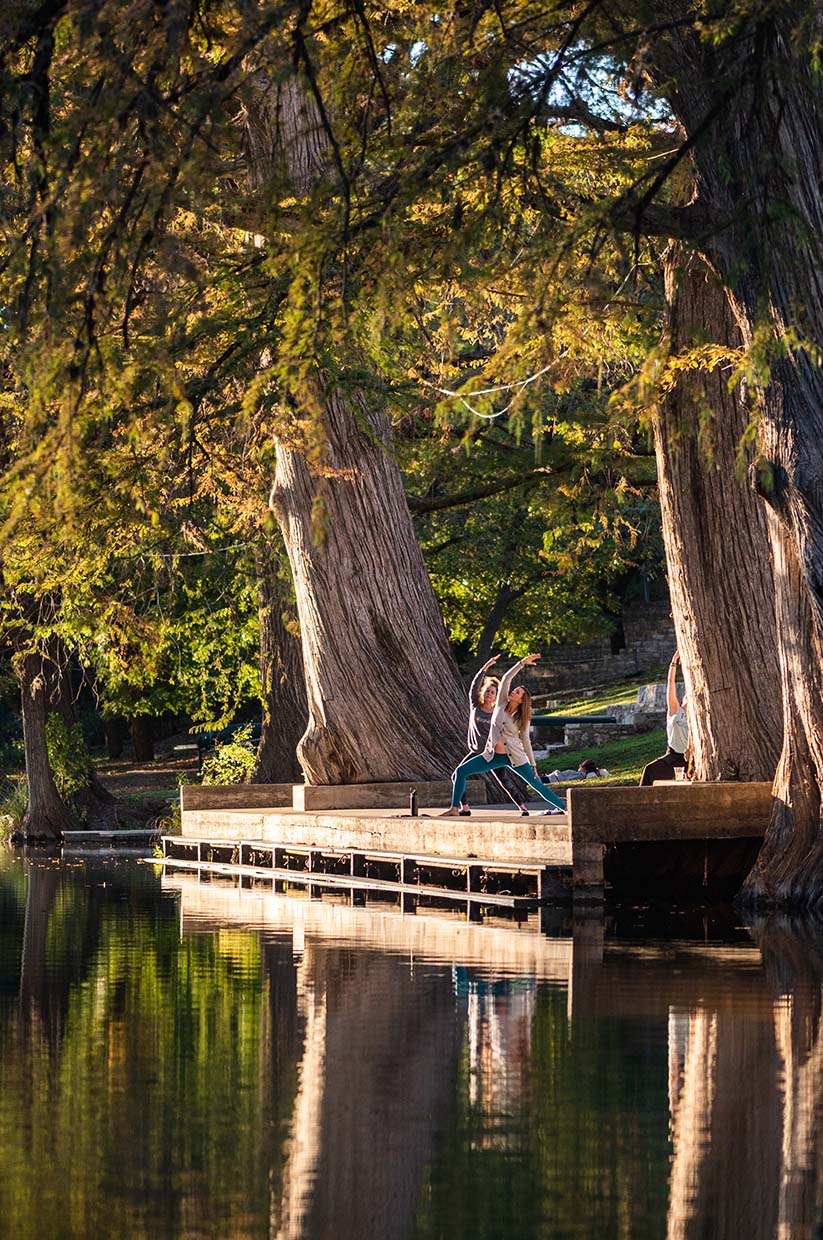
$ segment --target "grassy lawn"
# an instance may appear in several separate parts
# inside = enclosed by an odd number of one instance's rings
[[[538,762],[538,769],[543,773],[556,769],[575,769],[584,758],[591,758],[610,772],[609,778],[590,781],[594,784],[629,784],[638,782],[643,766],[666,751],[666,733],[664,728],[658,728],[651,731],[623,737],[598,747],[577,750],[563,749],[553,750],[548,758]]]
[[[583,696],[579,694],[570,694],[568,699],[560,693],[555,699],[561,704],[551,708],[539,707],[539,713],[555,713],[565,715],[578,715],[608,713],[607,708],[612,705],[636,703],[638,689],[647,684],[658,683],[665,683],[668,669],[668,664],[644,674],[597,690],[590,696]]]
[[[583,759],[591,758],[610,772],[609,778],[591,782],[606,784],[629,784],[638,783],[643,767],[666,751],[666,728],[660,727],[648,732],[622,737],[598,747],[553,750],[547,759],[539,761],[538,768],[543,773],[556,769],[575,769]],[[595,714],[607,714],[610,706],[636,703],[638,687],[648,684],[665,682],[668,664],[644,674],[600,689],[590,696],[571,695],[555,708],[541,708],[540,713],[580,716]]]

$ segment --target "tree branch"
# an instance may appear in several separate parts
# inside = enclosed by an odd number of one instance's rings
[[[434,497],[407,497],[407,503],[410,511],[414,514],[424,514],[453,508],[527,485],[531,485],[550,472],[546,467],[540,467],[526,473],[520,472],[507,479],[483,487],[479,487],[450,495]]]
[[[723,225],[718,216],[703,204],[697,201],[682,207],[656,203],[647,203],[624,199],[617,203],[610,211],[609,218],[613,226],[620,230],[644,236],[661,236],[688,241],[698,241],[718,232]]]

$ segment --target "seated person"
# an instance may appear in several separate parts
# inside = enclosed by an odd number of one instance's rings
[[[604,768],[599,768],[593,760],[585,758],[576,769],[555,770],[548,774],[542,776],[544,782],[570,782],[589,778],[606,777],[610,773]]]
[[[640,786],[649,786],[658,781],[675,779],[675,768],[685,769],[686,765],[685,751],[689,741],[688,723],[685,710],[686,702],[685,695],[682,704],[678,699],[676,687],[676,670],[680,655],[676,650],[669,667],[667,682],[667,748],[666,753],[645,766],[641,775]]]

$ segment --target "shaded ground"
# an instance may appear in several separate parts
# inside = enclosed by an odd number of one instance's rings
[[[196,777],[196,761],[189,759],[166,759],[137,766],[133,760],[101,761],[95,764],[101,783],[118,799],[118,816],[124,826],[141,826],[171,810],[179,795],[179,785],[182,779]]]

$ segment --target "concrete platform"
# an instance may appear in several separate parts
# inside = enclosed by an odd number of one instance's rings
[[[543,803],[536,803],[526,819],[511,807],[479,805],[469,817],[443,817],[441,807],[449,800],[437,784],[418,785],[418,795],[439,805],[412,818],[405,797],[409,783],[323,788],[293,786],[294,797],[304,806],[336,800],[326,810],[265,805],[266,795],[242,784],[214,801],[183,788],[182,836],[203,841],[259,842],[287,847],[449,858],[467,861],[481,857],[489,862],[570,869],[575,905],[603,903],[605,847],[693,845],[702,859],[704,880],[715,866],[704,847],[706,841],[757,841],[765,833],[772,802],[770,783],[724,783],[702,784],[676,781],[645,788],[574,785],[568,790],[568,814],[542,817]],[[727,882],[739,859],[747,856],[745,848],[722,861]],[[648,881],[654,894],[663,895],[651,869]],[[403,791],[404,797],[384,804],[391,789]]]
[[[452,787],[450,780],[434,781],[407,780],[394,782],[341,785],[294,785],[292,804],[295,810],[309,812],[313,811],[353,809],[391,809],[405,805],[408,812],[410,790],[415,789],[418,807],[447,807],[450,802]],[[467,796],[469,800],[482,801],[485,795],[484,783],[478,779],[469,779],[467,786]]]
[[[574,784],[569,790],[568,801],[575,894],[595,900],[602,897],[604,882],[604,852],[607,845],[617,848],[632,845],[702,845],[719,841],[756,841],[762,838],[767,828],[772,804],[772,784],[763,782],[732,782],[700,783],[685,781],[671,781],[646,787],[592,787]]]
[[[253,809],[292,808],[294,785],[290,784],[245,784],[221,785],[180,784],[181,809],[184,813],[190,810],[211,809]]]
[[[451,781],[409,781],[402,781],[345,785],[263,784],[208,785],[181,784],[181,808],[183,812],[210,809],[270,809],[291,808],[299,812],[317,812],[325,810],[364,809],[383,809],[395,812],[408,812],[410,791],[414,788],[419,808],[447,808],[451,797]],[[468,798],[476,803],[482,803],[486,794],[482,779],[470,779],[467,788]]]
[[[285,845],[337,848],[469,858],[481,855],[491,860],[534,863],[538,861],[547,866],[571,866],[572,855],[567,816],[542,817],[538,808],[527,818],[496,807],[483,807],[472,811],[472,817],[440,817],[436,815],[409,818],[408,811],[396,806],[392,809],[353,809],[322,813],[302,813],[292,810],[184,810],[182,817],[182,836],[210,840],[257,840]]]

